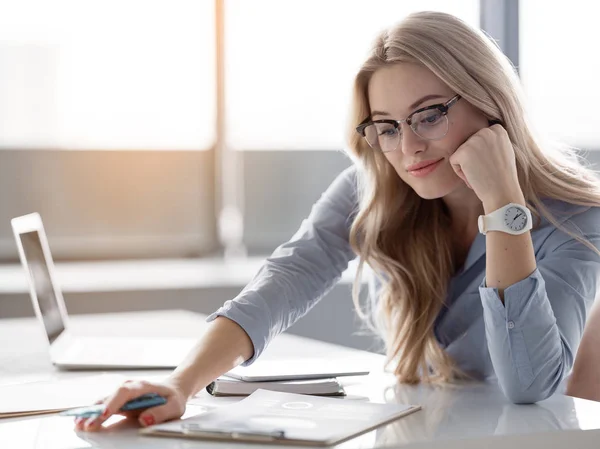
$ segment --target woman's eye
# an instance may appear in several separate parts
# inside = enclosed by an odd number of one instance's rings
[[[440,113],[436,113],[427,116],[422,119],[421,122],[422,124],[429,125],[435,124],[441,119],[442,115]]]
[[[397,134],[397,130],[394,128],[388,128],[390,129],[385,129],[380,132],[380,135],[383,136],[394,136]]]

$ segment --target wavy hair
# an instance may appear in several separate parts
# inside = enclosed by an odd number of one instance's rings
[[[562,226],[543,203],[541,198],[550,198],[584,206],[600,206],[600,182],[595,172],[586,166],[573,148],[546,146],[534,133],[525,116],[519,79],[513,66],[494,41],[479,30],[451,15],[438,12],[420,12],[409,15],[401,22],[380,34],[355,78],[354,83],[348,142],[349,154],[358,169],[359,206],[350,231],[350,244],[360,259],[352,294],[359,315],[382,336],[386,347],[388,367],[393,364],[395,376],[402,382],[447,382],[465,376],[438,343],[434,334],[434,323],[446,299],[448,282],[456,271],[449,213],[441,198],[430,200],[423,199],[402,180],[382,153],[374,151],[355,130],[355,126],[370,114],[367,86],[374,72],[383,67],[404,62],[418,63],[430,70],[444,83],[488,117],[502,122],[514,147],[519,181],[527,204],[535,218],[534,228],[538,226],[542,216],[560,229],[600,254],[591,243]],[[360,283],[366,263],[382,283],[377,307],[363,307],[359,301]]]

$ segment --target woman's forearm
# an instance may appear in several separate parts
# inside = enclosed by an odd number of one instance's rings
[[[528,277],[536,268],[536,261],[530,231],[520,235],[512,235],[502,232],[489,232],[486,236],[486,286],[497,288],[500,299],[504,302],[504,289],[513,284]],[[501,207],[511,202],[526,205],[525,200],[521,191],[510,194],[501,194],[495,199],[483,203],[485,213],[488,214]]]
[[[188,398],[193,396],[200,390],[218,377],[252,357],[254,351],[252,341],[245,331],[236,322],[224,317],[217,317],[210,325],[206,333],[178,367],[174,370],[169,379],[173,382],[186,394]]]

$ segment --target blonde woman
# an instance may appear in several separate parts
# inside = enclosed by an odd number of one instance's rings
[[[353,121],[347,146],[354,163],[331,184],[291,240],[277,248],[245,290],[209,317],[210,330],[165,383],[128,382],[105,401],[106,411],[100,419],[77,422],[79,429],[95,430],[127,400],[151,391],[167,396],[167,404],[144,411],[137,419],[144,426],[182,416],[187,399],[235,365],[254,363],[272,338],[303,316],[338,281],[349,261],[359,256],[361,272],[366,263],[376,275],[370,309],[365,312],[384,337],[390,365],[400,382],[449,382],[460,377],[497,380],[508,399],[516,403],[531,403],[550,397],[570,370],[600,278],[600,185],[596,175],[567,153],[548,152],[534,139],[525,118],[518,89],[519,82],[509,61],[485,35],[451,15],[431,12],[415,13],[380,36],[356,77],[353,98]],[[568,111],[556,111],[556,126]],[[359,282],[355,283],[354,296],[357,301]]]

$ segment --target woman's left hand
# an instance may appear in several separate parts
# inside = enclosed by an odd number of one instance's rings
[[[456,174],[471,188],[483,203],[506,193],[520,191],[513,146],[505,129],[499,123],[492,126],[484,128],[475,133],[452,154],[449,159],[451,165]]]

